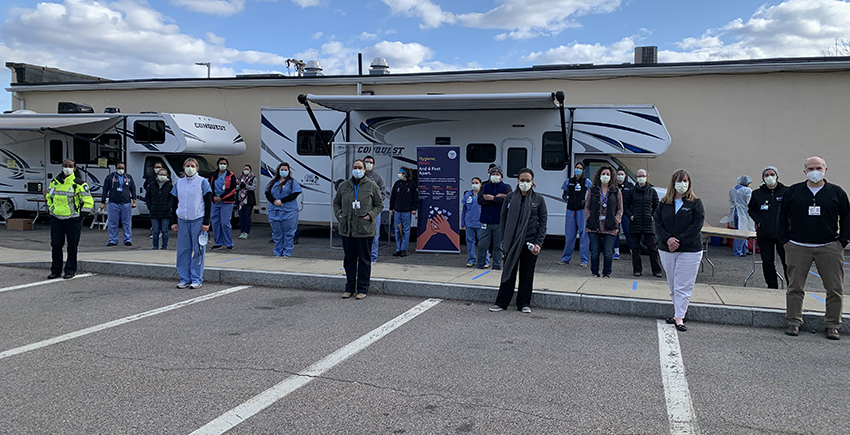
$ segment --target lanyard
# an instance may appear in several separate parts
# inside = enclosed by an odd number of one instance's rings
[[[354,185],[355,201],[356,201],[358,197],[359,186],[356,184]]]
[[[607,198],[608,194],[603,194],[600,189],[601,198],[603,207],[607,207]]]

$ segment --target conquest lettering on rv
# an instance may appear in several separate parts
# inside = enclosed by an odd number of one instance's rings
[[[368,146],[361,146],[357,148],[357,153],[368,154],[373,153],[379,155],[402,155],[405,147],[398,147],[376,146],[372,147]]]
[[[197,128],[202,129],[206,129],[217,130],[226,131],[226,127],[222,125],[211,124],[207,123],[199,123],[197,122],[193,124]]]

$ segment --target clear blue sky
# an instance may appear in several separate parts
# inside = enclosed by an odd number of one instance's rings
[[[290,72],[284,62],[289,58],[320,61],[326,74],[356,74],[357,53],[363,52],[366,66],[373,57],[386,57],[393,73],[515,67],[557,63],[619,63],[632,61],[634,46],[658,45],[660,62],[697,61],[775,57],[820,56],[839,38],[850,40],[850,3],[837,0],[797,0],[775,1],[734,0],[697,1],[667,0],[238,0],[43,0],[10,0],[0,7],[0,60],[48,66],[112,79],[205,76],[207,70],[194,62],[212,62],[212,76],[231,76],[244,73]],[[0,110],[9,109],[11,99],[7,92],[0,99]],[[0,84],[8,88],[10,72],[0,75]]]

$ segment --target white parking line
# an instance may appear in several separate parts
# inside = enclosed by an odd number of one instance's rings
[[[221,435],[296,390],[367,347],[391,332],[439,303],[441,299],[432,298],[421,303],[402,314],[336,351],[319,361],[276,385],[241,404],[191,433],[191,435]]]
[[[6,358],[23,353],[66,341],[93,333],[149,317],[211,299],[233,293],[245,289],[252,287],[250,286],[237,286],[184,301],[120,319],[101,324],[28,345],[0,352],[0,359]]]
[[[60,278],[56,278],[58,279],[45,280],[27,284],[23,284],[4,288],[0,288],[0,293],[10,291],[31,287],[53,283],[64,282],[68,282]],[[90,273],[75,275],[72,279],[84,278],[86,277],[93,276],[96,274]]]
[[[658,320],[657,325],[661,371],[671,435],[696,435],[700,433],[691,396],[685,376],[685,371],[676,329],[673,325],[668,325],[664,320]]]

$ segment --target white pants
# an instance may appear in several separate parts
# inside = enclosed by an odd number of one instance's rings
[[[674,317],[681,319],[685,317],[697,276],[702,255],[702,252],[674,252],[672,253],[658,249],[662,265],[666,273],[668,285],[670,289],[670,296],[674,306]]]

